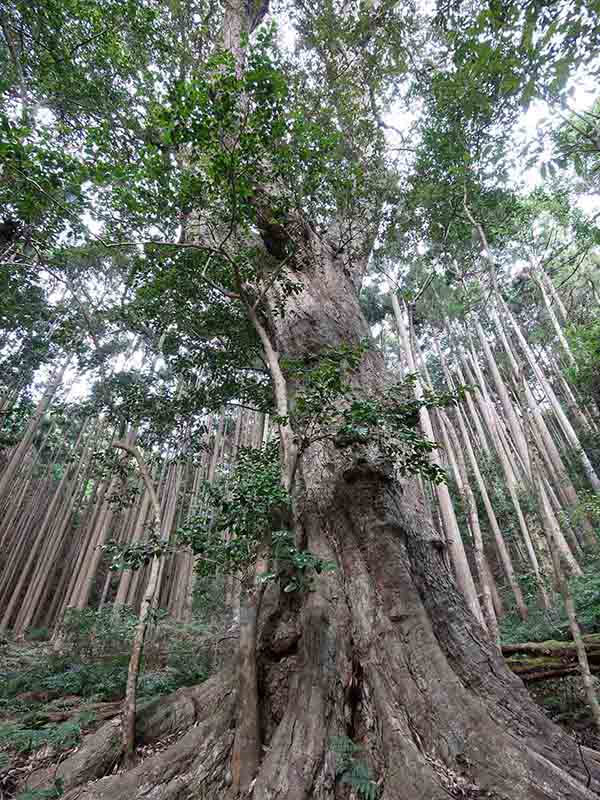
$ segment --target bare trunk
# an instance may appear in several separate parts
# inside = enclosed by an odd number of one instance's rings
[[[155,554],[151,562],[150,573],[144,594],[132,644],[132,649],[129,663],[122,722],[122,744],[125,760],[130,763],[133,761],[135,748],[136,704],[136,694],[140,664],[147,627],[149,613],[159,589],[160,574],[163,559]],[[123,450],[135,458],[147,491],[150,496],[154,514],[155,529],[161,540],[166,538],[162,525],[162,518],[160,505],[155,488],[142,455],[138,448],[125,441],[113,442],[113,446]]]
[[[545,286],[544,276],[540,276],[540,280],[536,282],[540,290],[547,313],[564,353],[568,360],[571,366],[575,366],[576,362],[565,336],[560,323],[556,315],[549,296]],[[536,271],[534,267],[531,272],[535,277]]]
[[[477,322],[475,326],[485,355],[489,371],[491,372],[495,387],[501,402],[505,417],[508,423],[511,432],[514,438],[514,443],[528,472],[529,470],[529,459],[525,437],[521,423],[515,411],[514,405],[509,395],[503,379],[498,368],[493,354],[481,325]]]
[[[537,555],[518,495],[518,485],[514,467],[504,444],[502,432],[500,428],[495,410],[488,395],[485,380],[474,353],[471,353],[471,363],[475,371],[480,390],[477,394],[477,398],[494,444],[505,478],[506,484],[517,518],[529,560],[532,567],[543,604],[547,609],[551,606],[544,584]],[[468,364],[465,359],[464,366],[468,369]]]
[[[556,546],[555,542],[551,542],[551,548],[556,581],[562,595],[569,622],[569,626],[577,654],[581,676],[585,691],[587,700],[596,728],[600,731],[600,704],[597,696],[583,639],[577,617],[573,596],[566,578],[563,572],[561,553]],[[543,486],[540,481],[539,488]]]
[[[34,413],[18,445],[11,454],[10,459],[0,477],[0,504],[4,500],[4,496],[8,491],[18,471],[33,440],[35,433],[57,390],[61,383],[69,360],[65,360],[50,379],[46,390],[38,402]]]
[[[475,498],[470,485],[465,463],[458,439],[451,423],[447,416],[440,411],[440,418],[447,442],[448,449],[453,449],[456,461],[456,479],[459,491],[463,499],[464,506],[473,538],[473,549],[487,626],[491,636],[496,643],[500,641],[499,632],[490,583],[488,578],[489,574],[486,570],[483,540]]]
[[[584,470],[594,491],[600,495],[600,481],[587,455],[584,451],[577,435],[572,425],[568,419],[555,393],[536,360],[522,332],[518,323],[505,305],[504,311],[512,326],[532,369],[550,404],[568,443],[579,455]]]
[[[250,786],[258,771],[261,755],[261,742],[257,647],[259,615],[264,586],[252,586],[245,588],[240,597],[240,631],[238,677],[239,720],[235,737],[231,762],[233,789],[244,796],[249,792]]]
[[[499,526],[489,493],[475,454],[469,433],[466,426],[462,409],[459,405],[456,412],[463,443],[484,505],[502,567],[511,588],[520,618],[527,619],[528,611],[523,596],[515,574],[510,554]],[[446,371],[446,377],[452,389],[453,385],[448,372]]]
[[[483,623],[483,617],[465,551],[448,488],[446,484],[436,485],[435,489],[447,535],[448,545],[458,585],[465,597],[468,605],[479,620]],[[398,333],[403,345],[410,372],[417,373],[409,332],[403,319],[403,315],[396,295],[392,293],[392,303],[398,329]],[[433,429],[428,409],[423,406],[419,412],[419,417],[422,431],[425,438],[434,441]],[[418,401],[423,398],[423,392],[420,376],[415,384],[415,396]],[[439,455],[433,450],[430,460],[440,465]]]
[[[551,552],[557,551],[562,562],[563,560],[570,575],[581,577],[583,573],[577,561],[574,557],[564,536],[551,507],[543,478],[539,473],[536,477],[541,516],[545,523],[544,527],[546,531],[548,541],[550,545]]]

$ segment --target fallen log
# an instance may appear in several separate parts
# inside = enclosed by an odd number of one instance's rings
[[[502,645],[502,652],[510,669],[527,683],[564,677],[578,674],[579,670],[576,647],[573,641],[548,640],[543,642],[531,642]],[[583,637],[590,667],[591,673],[600,673],[600,634],[592,634]]]

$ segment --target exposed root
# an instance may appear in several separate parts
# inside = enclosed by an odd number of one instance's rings
[[[140,708],[137,723],[137,744],[144,745],[188,730],[197,722],[208,718],[221,710],[233,693],[233,680],[231,674],[219,674],[199,686],[181,689],[169,696],[159,698]],[[52,784],[55,779],[61,779],[65,791],[110,773],[120,763],[121,753],[120,719],[116,718],[106,723],[96,732],[85,737],[80,747],[56,768],[45,769],[34,772],[27,781],[27,788],[38,788]]]
[[[227,786],[227,768],[234,734],[231,726],[233,714],[233,701],[231,700],[223,712],[204,722],[200,723],[181,738],[170,748],[147,759],[136,767],[123,773],[102,778],[83,787],[77,787],[66,793],[63,800],[167,800],[196,797],[221,797]]]

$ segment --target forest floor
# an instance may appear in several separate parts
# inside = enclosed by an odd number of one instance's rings
[[[47,641],[47,631],[38,633],[40,640],[16,640],[0,636],[0,800],[40,800],[61,796],[60,784],[53,789],[22,790],[30,774],[40,771],[48,774],[78,748],[84,736],[97,730],[108,720],[118,716],[124,695],[128,668],[131,620],[123,619],[116,622],[107,616],[107,624],[96,629],[92,635],[80,620],[58,647]],[[188,625],[157,627],[146,647],[142,674],[139,681],[138,704],[140,709],[182,687],[201,684],[209,675],[224,637],[202,622]],[[139,759],[170,745],[176,736],[170,735],[138,748]]]

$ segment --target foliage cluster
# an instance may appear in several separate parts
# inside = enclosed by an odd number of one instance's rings
[[[557,595],[551,609],[531,608],[527,621],[521,621],[516,614],[507,615],[501,622],[502,641],[506,643],[515,643],[527,641],[543,641],[547,639],[570,639],[570,628],[562,597]],[[600,563],[597,558],[589,558],[584,565],[584,573],[582,577],[570,579],[569,583],[575,604],[577,617],[583,633],[594,633],[600,631]]]
[[[349,736],[335,736],[330,741],[330,748],[335,757],[336,778],[340,783],[348,785],[357,795],[365,800],[375,800],[379,795],[379,786],[373,778],[371,770],[366,762],[360,758],[361,749]]]
[[[423,408],[446,407],[457,402],[464,394],[464,389],[454,392],[436,392],[426,388],[420,401],[414,398],[414,386],[418,376],[409,374],[402,380],[375,389],[365,396],[364,390],[357,391],[354,381],[354,377],[363,357],[373,345],[368,340],[356,346],[344,345],[322,351],[319,356],[309,362],[287,359],[283,365],[289,380],[295,388],[289,420],[296,434],[300,453],[318,441],[329,440],[338,448],[360,448],[374,445],[379,458],[389,461],[403,477],[419,474],[435,483],[445,482],[445,472],[428,458],[437,445],[423,437],[418,430],[419,410]]]
[[[219,574],[244,576],[247,570],[253,568],[259,553],[270,554],[276,569],[265,572],[260,578],[263,583],[283,578],[283,589],[287,592],[309,589],[311,574],[330,570],[332,566],[308,551],[297,548],[290,529],[291,517],[290,499],[281,482],[278,440],[273,440],[261,449],[241,449],[233,472],[208,486],[209,510],[192,516],[188,522],[179,532],[180,540],[191,546],[197,557],[197,573],[202,576]]]
[[[37,645],[32,658],[3,674],[0,690],[0,708],[27,712],[30,700],[20,700],[18,696],[33,692],[49,699],[75,695],[88,702],[116,700],[124,696],[131,643],[137,619],[131,610],[107,606],[98,611],[93,609],[71,610],[65,620],[61,633],[60,647]],[[138,686],[139,697],[146,698],[173,691],[181,686],[202,682],[210,672],[209,648],[202,645],[206,635],[206,626],[201,624],[177,624],[162,612],[156,615],[155,626],[148,640],[144,655],[147,672],[141,676]]]

